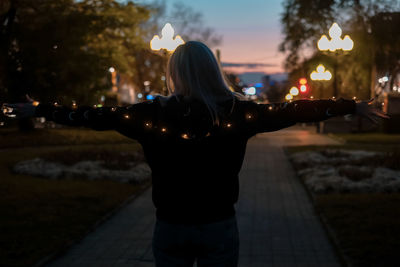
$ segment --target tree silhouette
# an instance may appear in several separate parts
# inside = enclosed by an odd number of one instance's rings
[[[321,57],[322,52],[317,50],[316,44],[321,35],[326,34],[332,22],[338,22],[351,37],[354,41],[354,49],[350,52],[336,58],[331,54],[324,55],[333,58],[326,64],[328,68],[331,60],[336,60],[339,67],[337,75],[342,90],[339,95],[346,97],[356,96],[360,98],[369,98],[371,93],[371,85],[376,79],[376,71],[397,69],[400,57],[398,51],[399,34],[390,33],[390,28],[399,29],[394,22],[390,25],[381,18],[389,15],[395,18],[400,10],[400,2],[391,0],[367,1],[349,0],[285,0],[283,13],[281,19],[283,26],[284,39],[280,46],[280,50],[287,53],[285,65],[292,77],[302,69],[306,73],[301,75],[309,75],[308,70],[314,67],[307,64]]]
[[[0,33],[6,42],[1,42],[1,55],[0,68],[6,73],[1,77],[0,90],[4,96],[3,101],[21,101],[21,97],[28,93],[44,102],[57,99],[61,102],[70,103],[70,99],[74,99],[79,103],[93,103],[101,93],[111,87],[108,75],[108,69],[111,65],[132,78],[136,73],[134,52],[146,46],[141,26],[150,16],[149,10],[131,2],[123,3],[112,0],[85,0],[81,1],[67,0],[50,1],[44,0],[15,0],[10,2],[1,9],[0,19],[1,24]]]

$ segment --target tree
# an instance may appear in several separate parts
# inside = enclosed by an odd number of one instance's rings
[[[203,17],[202,13],[198,12],[194,10],[190,7],[185,5],[181,2],[176,2],[173,6],[172,10],[169,17],[176,21],[175,22],[176,28],[178,33],[183,37],[183,39],[188,41],[191,40],[200,41],[206,44],[210,47],[218,46],[222,41],[222,37],[216,34],[214,30],[210,27],[204,26]]]
[[[398,45],[400,42],[400,12],[395,13],[391,12],[382,12],[371,18],[371,25],[372,31],[376,33],[374,36],[375,54],[375,70],[381,77],[387,75],[392,78],[390,80],[389,88],[393,88],[395,78],[400,72],[400,46]]]
[[[382,46],[379,41],[380,31],[376,30],[376,18],[387,12],[391,13],[400,11],[400,5],[399,1],[389,0],[364,1],[356,0],[285,0],[284,5],[284,12],[281,18],[285,38],[280,46],[280,50],[288,53],[286,60],[285,67],[293,76],[297,69],[308,69],[312,67],[306,64],[313,62],[312,58],[317,59],[324,53],[316,50],[317,41],[322,34],[327,34],[327,30],[334,21],[338,22],[351,37],[354,41],[354,49],[345,55],[337,57],[331,54],[325,54],[331,58],[328,63],[336,60],[337,65],[344,67],[338,69],[337,76],[342,90],[339,96],[357,96],[361,98],[369,98],[371,81],[375,79],[372,71],[379,63],[382,53],[386,55],[390,53],[391,60],[386,60],[387,64],[383,68],[392,68],[391,64],[396,65],[399,59],[398,53],[394,53],[396,45],[395,36],[390,35],[391,42],[387,42]],[[304,51],[308,52],[306,57]],[[378,20],[378,24],[383,22]]]
[[[316,42],[322,33],[324,33],[329,26],[334,17],[334,0],[287,0],[283,2],[284,11],[281,17],[281,21],[283,28],[284,39],[279,47],[280,51],[288,53],[285,63],[285,67],[289,72],[294,69],[298,68],[302,60],[304,60],[304,55],[301,54],[305,49],[314,50]]]
[[[134,77],[136,73],[136,68],[131,68],[135,63],[134,51],[141,49],[146,46],[141,26],[150,16],[149,10],[143,7],[130,2],[123,4],[113,0],[85,0],[81,1],[67,0],[50,1],[46,0],[15,0],[1,10],[1,37],[8,41],[1,46],[2,59],[0,63],[6,74],[0,83],[0,91],[6,94],[5,101],[21,101],[20,97],[28,93],[42,101],[48,101],[56,99],[66,102],[74,99],[79,103],[94,103],[100,94],[111,87],[108,75],[108,68],[112,66],[130,77]]]
[[[184,41],[195,40],[206,43],[209,47],[213,47],[219,44],[222,40],[221,36],[217,35],[212,28],[204,26],[203,18],[201,13],[194,10],[190,7],[180,2],[174,4],[168,13],[165,2],[154,1],[146,7],[152,15],[148,21],[142,25],[145,33],[143,37],[145,40],[146,46],[139,50],[135,51],[136,74],[133,79],[143,94],[147,94],[143,86],[145,82],[150,82],[150,93],[155,93],[166,94],[165,74],[167,61],[169,56],[167,53],[156,51],[156,52],[149,50],[149,43],[153,36],[160,33],[166,22],[171,22],[175,30],[175,34],[181,35]]]

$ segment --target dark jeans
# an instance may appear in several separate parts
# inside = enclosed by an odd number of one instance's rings
[[[154,231],[153,240],[153,250],[155,261],[157,267],[192,266],[197,259],[197,266],[213,266],[236,267],[238,262],[239,242],[239,238],[236,217],[233,217],[226,220],[208,224],[190,225],[172,224],[157,220]]]

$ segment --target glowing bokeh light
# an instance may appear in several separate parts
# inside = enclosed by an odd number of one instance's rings
[[[331,38],[330,41],[326,35],[322,35],[317,44],[319,50],[323,51],[327,51],[328,50],[332,52],[339,50],[349,51],[353,49],[354,43],[350,37],[349,35],[345,35],[343,39],[341,38],[342,32],[342,30],[336,22],[334,23],[333,23],[329,30],[329,37]]]
[[[328,81],[332,78],[332,75],[330,71],[326,70],[324,66],[321,64],[319,64],[316,69],[316,71],[313,71],[310,75],[311,80]]]
[[[175,31],[170,23],[166,23],[162,30],[161,34],[161,38],[157,35],[154,36],[150,42],[150,46],[152,50],[156,50],[157,51],[163,49],[165,49],[170,52],[174,51],[179,45],[184,44],[184,42],[180,35],[178,35],[174,38]]]
[[[249,87],[244,89],[246,90],[244,91],[246,95],[255,95],[256,93],[256,88],[254,87]]]
[[[300,78],[299,81],[300,84],[303,85],[307,84],[307,79],[305,78]]]
[[[297,96],[299,93],[299,89],[296,87],[292,87],[289,92],[292,96]]]
[[[285,97],[286,100],[292,100],[293,99],[293,95],[289,94],[288,93]]]

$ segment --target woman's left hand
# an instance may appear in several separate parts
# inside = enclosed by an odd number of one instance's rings
[[[35,113],[36,109],[36,106],[40,103],[30,98],[27,94],[26,97],[28,102],[26,103],[16,103],[14,104],[4,103],[2,107],[2,110],[5,116],[10,117],[19,118],[17,119],[22,118],[33,117]]]
[[[373,99],[372,99],[368,101],[360,101],[356,103],[356,115],[367,118],[368,119],[372,122],[376,124],[378,123],[378,119],[380,118],[384,118],[386,119],[390,118],[389,116],[380,110],[371,105],[375,99],[374,97]]]

